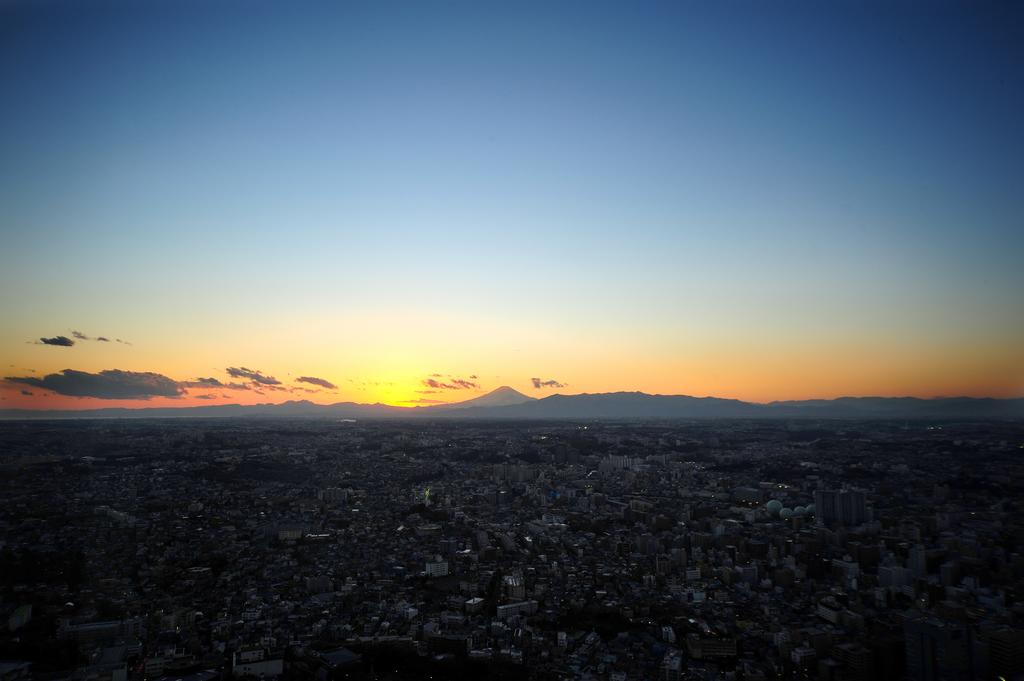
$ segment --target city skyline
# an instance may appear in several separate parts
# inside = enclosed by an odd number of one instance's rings
[[[12,103],[0,113],[0,408],[52,409],[274,402],[296,399],[411,405],[462,401],[506,384],[532,396],[623,391],[721,397],[760,402],[846,396],[1024,396],[1024,292],[1022,197],[1024,50],[1019,6],[754,5],[608,4],[304,5],[301,10],[274,3],[7,3],[0,11],[0,80]]]

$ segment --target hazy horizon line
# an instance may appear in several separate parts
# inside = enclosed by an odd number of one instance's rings
[[[541,397],[531,397],[509,386],[500,386],[477,397],[484,397],[498,390],[509,388],[531,401],[542,401],[549,398],[615,395],[640,395],[648,397],[677,398],[687,398],[701,400],[718,400],[758,406],[778,404],[816,402],[833,402],[841,400],[906,400],[935,401],[946,400],[1007,401],[1024,400],[1024,395],[1005,397],[963,394],[926,396],[907,394],[890,395],[876,394],[845,394],[834,397],[812,397],[761,401],[706,395],[695,395],[683,393],[650,393],[638,390],[620,390],[600,392],[555,393]],[[0,412],[62,412],[115,410],[137,411],[153,409],[178,410],[224,407],[268,407],[299,403],[323,407],[350,405],[419,411],[437,410],[470,402],[478,398],[426,405],[413,405],[383,402],[360,402],[352,400],[321,402],[306,398],[252,403],[236,402],[225,402],[209,404],[161,405],[141,404],[137,406],[89,406],[77,407],[71,406],[55,408],[41,407],[0,407]],[[519,405],[493,405],[487,408]],[[94,397],[80,397],[89,400],[98,399]],[[148,402],[140,397],[139,402]]]

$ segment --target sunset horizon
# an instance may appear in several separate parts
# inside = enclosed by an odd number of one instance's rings
[[[68,369],[46,373],[32,372],[22,376],[5,376],[8,392],[18,391],[0,409],[59,410],[85,410],[109,408],[179,408],[222,405],[263,405],[302,401],[320,405],[347,403],[401,407],[426,407],[456,404],[509,388],[529,398],[540,399],[554,395],[566,396],[621,393],[639,393],[648,395],[730,399],[757,404],[791,401],[833,400],[839,398],[915,398],[924,400],[958,398],[1016,399],[1024,395],[1010,392],[1003,394],[990,390],[955,390],[918,393],[896,389],[859,392],[844,391],[748,396],[739,390],[731,391],[725,386],[709,392],[674,387],[655,382],[652,387],[560,383],[555,379],[532,377],[523,380],[495,378],[489,381],[475,373],[451,374],[430,373],[415,381],[384,381],[344,379],[283,372],[271,373],[243,366],[212,370],[188,380],[176,380],[160,373],[109,369],[93,372]],[[132,397],[119,396],[118,391],[134,391],[140,394]]]
[[[1021,56],[1009,8],[824,6],[799,3],[779,11],[751,4],[689,8],[672,4],[529,7],[311,5],[299,13],[277,3],[10,3],[3,8],[1,77],[12,104],[0,112],[0,367],[0,410],[275,402],[293,398],[412,406],[461,401],[506,383],[531,396],[622,391],[711,396],[759,402],[850,396],[1024,397],[1024,286],[1021,175]]]
[[[1024,0],[889,2],[882,0],[370,0],[1,0],[0,5],[0,626],[0,681],[789,681],[1024,679]]]

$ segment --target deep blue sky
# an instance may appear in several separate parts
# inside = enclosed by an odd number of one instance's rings
[[[300,325],[321,317],[423,314],[453,326],[448,344],[459,344],[459,325],[485,319],[496,335],[527,326],[538,329],[534,363],[561,374],[568,351],[545,356],[544,339],[559,347],[594,338],[607,339],[606,363],[733,344],[740,365],[765,356],[785,376],[785,362],[805,346],[834,347],[835,362],[921,355],[930,361],[881,391],[957,389],[1024,392],[1024,266],[1024,106],[1024,6],[1020,3],[498,3],[25,2],[0,5],[0,267],[0,304],[12,330],[0,340],[11,349],[45,325],[120,325],[135,334],[210,336],[232,344],[286,320]],[[717,387],[710,370],[700,386],[743,396],[767,396],[772,390]],[[921,378],[945,370],[960,378],[932,385]],[[667,372],[681,380],[693,369],[686,363]],[[847,391],[839,377],[818,393]],[[402,332],[378,320],[382,337]],[[434,345],[445,345],[442,330],[431,328]]]

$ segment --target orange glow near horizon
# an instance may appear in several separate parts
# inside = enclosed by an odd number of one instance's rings
[[[909,5],[868,23],[813,2],[814,12],[759,3],[654,6],[499,3],[485,11],[459,4],[373,3],[355,12],[345,3],[318,3],[294,13],[289,3],[268,3],[255,13],[244,3],[124,3],[131,20],[95,3],[7,3],[4,84],[16,106],[0,107],[0,410],[349,401],[407,406],[464,401],[506,384],[530,396],[625,391],[730,398],[754,402],[859,396],[1024,396],[1024,192],[1020,191],[1022,51],[1007,48],[1005,16],[963,2],[934,14]],[[246,367],[278,381],[227,389],[230,367]],[[28,385],[3,379],[47,376],[67,369],[86,373]],[[185,383],[198,385],[176,399],[166,396]],[[150,399],[98,399],[125,395],[164,395]]]
[[[964,357],[954,363],[926,353],[898,356],[882,366],[869,354],[846,353],[838,364],[827,351],[746,355],[718,350],[683,358],[656,358],[601,362],[603,374],[588,371],[586,357],[574,363],[563,357],[560,372],[540,372],[509,366],[499,371],[486,372],[477,361],[465,372],[438,372],[413,366],[422,360],[411,356],[394,363],[402,368],[348,377],[340,369],[295,372],[259,365],[264,374],[278,379],[281,386],[263,387],[252,383],[248,389],[189,387],[179,398],[111,399],[66,396],[9,380],[0,384],[0,408],[77,410],[116,407],[185,407],[224,404],[254,404],[306,400],[321,404],[341,402],[376,403],[405,407],[456,402],[478,397],[505,384],[530,396],[626,391],[720,397],[756,402],[802,399],[825,399],[846,396],[919,396],[1021,397],[1024,392],[1024,381],[1001,370],[1007,360],[998,356]],[[180,382],[209,376],[227,384],[235,381],[222,370],[167,371],[122,363],[125,371],[154,371]],[[68,362],[48,367],[46,363],[36,363],[36,371],[10,366],[4,375],[40,377],[66,369]],[[304,374],[331,381],[338,389],[329,390],[294,380]],[[559,380],[566,387],[535,389],[529,378],[539,373],[543,379]],[[111,362],[77,369],[95,373],[115,365]],[[454,378],[472,382],[476,387],[452,389]],[[430,376],[437,373],[442,389],[424,385]],[[945,365],[942,374],[933,370],[939,361]],[[423,361],[422,367],[436,366]]]
[[[531,396],[625,391],[722,397],[755,402],[860,396],[938,396],[1024,397],[1024,351],[1011,337],[986,342],[955,338],[923,342],[910,338],[884,339],[842,331],[814,336],[766,327],[754,336],[729,326],[698,334],[695,330],[670,327],[635,333],[620,325],[587,326],[579,323],[542,327],[491,316],[430,313],[405,308],[400,315],[366,313],[332,317],[309,317],[298,309],[274,324],[255,325],[241,318],[196,320],[222,333],[190,334],[170,326],[142,326],[124,331],[132,345],[83,341],[72,347],[53,347],[25,341],[35,335],[26,330],[0,332],[0,347],[5,348],[4,377],[38,377],[70,369],[94,374],[106,370],[158,373],[177,383],[211,377],[225,384],[241,382],[227,374],[228,367],[245,367],[275,378],[280,384],[257,390],[191,387],[179,398],[156,397],[146,400],[76,398],[9,381],[0,382],[0,409],[90,409],[108,407],[164,407],[272,403],[304,399],[323,404],[349,402],[411,406],[464,401],[505,385]],[[333,390],[296,380],[302,376],[324,379],[337,387]],[[565,387],[534,389],[531,377],[556,381]],[[439,387],[424,385],[434,379]]]

